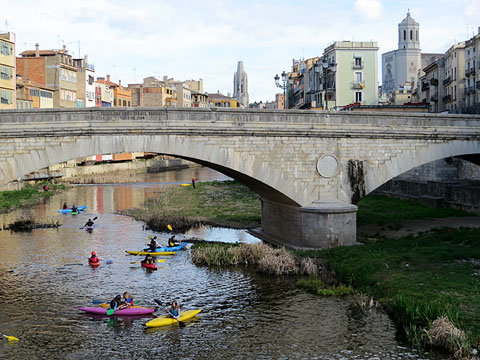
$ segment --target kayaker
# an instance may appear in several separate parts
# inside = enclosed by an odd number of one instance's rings
[[[149,254],[148,253],[143,261],[144,264],[153,264],[154,262],[154,261],[151,255]]]
[[[95,224],[94,223],[91,219],[88,219],[88,220],[84,226],[85,227],[91,227]]]
[[[175,234],[174,234],[169,238],[168,243],[168,245],[169,247],[173,247],[179,245],[179,244],[175,239]]]
[[[117,295],[110,303],[110,309],[116,310],[120,310],[129,306],[128,304],[122,301],[122,297],[119,295]]]
[[[78,209],[77,208],[75,204],[73,204],[72,207],[72,212],[77,212]]]
[[[124,298],[124,302],[130,306],[134,305],[133,304],[133,299],[131,295],[127,292],[124,292],[123,296]]]
[[[99,260],[97,256],[96,257],[96,252],[94,251],[91,252],[91,257],[89,258],[89,262],[95,263],[99,262]]]
[[[157,236],[154,236],[151,240],[149,244],[149,247],[151,252],[155,252],[157,247],[158,247],[157,241],[155,240],[157,240]]]
[[[67,209],[68,207],[66,202],[64,202],[63,207],[63,209]]]
[[[180,307],[177,301],[175,300],[173,300],[171,306],[165,308],[165,311],[169,313],[170,317],[179,318],[181,313]]]

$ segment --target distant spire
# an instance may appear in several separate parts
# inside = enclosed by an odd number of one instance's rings
[[[408,7],[407,16],[408,18],[410,15],[410,10]]]

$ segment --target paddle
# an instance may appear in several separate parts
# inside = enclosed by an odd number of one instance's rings
[[[105,303],[105,301],[97,299],[93,299],[95,300],[92,300],[92,304],[96,304],[96,305]],[[135,300],[132,304],[132,305],[136,305],[140,303],[140,300]]]
[[[174,319],[179,323],[180,327],[182,327],[182,328],[186,326],[187,325],[183,322],[174,317],[168,310],[164,309],[160,300],[158,299],[154,299],[155,302]]]
[[[9,336],[2,334],[0,335],[4,336],[8,341],[19,341],[19,338],[17,338],[13,336]]]
[[[142,262],[140,261],[136,261],[134,262],[130,262],[130,264],[136,264]],[[161,259],[160,260],[156,260],[157,262],[161,262],[160,263],[165,261],[165,259]]]

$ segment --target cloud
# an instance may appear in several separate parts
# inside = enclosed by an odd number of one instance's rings
[[[356,0],[355,3],[355,9],[364,17],[371,20],[380,18],[382,14],[382,9],[383,11],[382,5],[379,0]]]
[[[465,9],[465,16],[468,18],[473,19],[477,21],[479,20],[480,8],[480,0],[471,0],[468,5]]]

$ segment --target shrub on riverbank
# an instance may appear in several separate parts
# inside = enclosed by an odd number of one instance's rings
[[[149,228],[164,232],[168,223],[177,231],[183,231],[195,226],[202,225],[221,226],[235,228],[249,228],[259,226],[261,215],[261,208],[259,196],[243,185],[235,181],[229,181],[221,182],[216,181],[212,182],[197,182],[196,189],[174,185],[160,188],[160,193],[158,197],[147,200],[142,208],[128,210],[123,213],[145,222]]]
[[[411,342],[429,343],[424,335],[428,333],[430,338],[434,337],[432,332],[427,332],[438,318],[447,317],[454,326],[466,333],[465,338],[459,337],[452,343],[454,352],[464,354],[471,344],[476,347],[480,346],[480,300],[477,293],[480,288],[480,229],[441,229],[420,236],[391,240],[385,239],[359,246],[341,247],[325,250],[297,252],[301,256],[316,257],[326,262],[336,274],[342,283],[353,286],[357,290],[380,301]]]
[[[317,275],[317,267],[311,259],[305,258],[304,259],[296,258],[288,251],[283,248],[274,248],[264,243],[248,244],[232,244],[210,243],[201,243],[193,246],[191,252],[192,262],[197,265],[216,266],[226,266],[249,265],[255,266],[258,272],[279,275],[287,275],[300,274],[312,276]]]
[[[27,205],[33,205],[41,201],[54,195],[57,191],[66,189],[66,186],[62,184],[58,184],[44,181],[36,184],[27,184],[22,190],[5,191],[0,192],[0,212],[6,212],[13,209]],[[43,191],[43,186],[48,185],[50,191]]]

